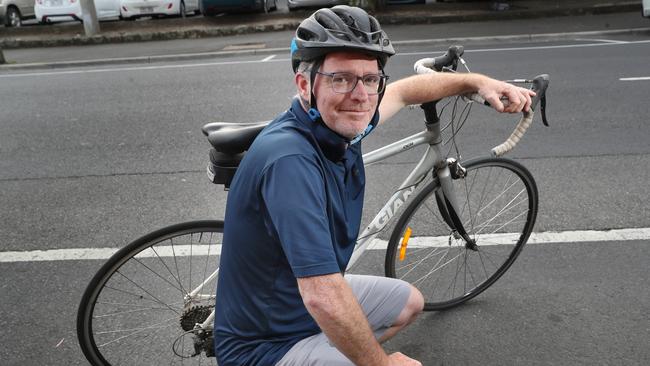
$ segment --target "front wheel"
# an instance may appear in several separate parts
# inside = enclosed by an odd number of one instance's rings
[[[215,305],[216,276],[210,276],[218,271],[224,221],[195,221],[170,226],[147,235],[131,243],[114,254],[100,269],[91,281],[83,295],[77,315],[77,334],[83,353],[92,365],[217,365],[212,350],[211,333],[202,332],[200,339],[195,327],[207,319]]]
[[[439,205],[445,205],[440,199],[436,200],[436,192],[442,190],[437,179],[428,184],[411,202],[400,217],[389,240],[385,266],[386,276],[400,278],[412,284],[422,292],[425,300],[425,310],[443,310],[459,305],[481,293],[505,273],[518,256],[532,231],[538,209],[538,193],[534,179],[525,167],[514,161],[502,158],[477,158],[463,164],[467,171],[465,177],[453,180],[454,191],[458,199],[458,216],[473,243],[468,243],[448,225],[452,221],[440,213]]]

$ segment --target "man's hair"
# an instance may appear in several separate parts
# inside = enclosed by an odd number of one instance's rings
[[[314,61],[301,61],[295,72],[301,74],[305,77],[309,84],[310,90],[311,88],[310,71],[314,66],[316,62]],[[309,100],[304,98],[298,93],[297,95],[301,101],[304,107],[308,109],[312,106]]]
[[[313,61],[301,61],[296,71],[298,73],[304,73],[309,72],[314,65],[315,62]]]

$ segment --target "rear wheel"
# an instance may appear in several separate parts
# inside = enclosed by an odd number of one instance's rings
[[[223,221],[194,221],[171,226],[151,233],[133,242],[120,250],[105,263],[91,281],[82,298],[77,317],[77,334],[83,353],[92,365],[216,365],[213,350],[211,334],[194,329],[196,324],[204,322],[215,307],[216,278],[203,283],[218,268],[223,227]],[[205,294],[204,298],[190,297],[189,292],[198,288],[200,294]]]
[[[534,179],[525,167],[511,160],[502,158],[480,158],[463,163],[467,171],[465,177],[453,180],[454,188],[460,210],[457,214],[473,243],[468,243],[446,224],[452,221],[440,214],[439,205],[445,205],[440,199],[436,200],[436,192],[442,190],[436,179],[422,190],[407,207],[397,223],[389,241],[386,257],[386,276],[404,279],[422,291],[425,301],[425,310],[441,310],[457,306],[479,294],[490,286],[507,271],[519,254],[533,229],[538,208],[538,194]]]

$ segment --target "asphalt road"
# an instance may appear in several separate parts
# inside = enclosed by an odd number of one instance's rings
[[[226,193],[208,182],[204,172],[208,147],[199,127],[210,121],[255,121],[269,119],[286,108],[293,93],[287,57],[280,54],[219,58],[199,61],[7,72],[0,73],[0,131],[1,252],[73,248],[117,248],[154,229],[180,221],[222,217]],[[535,232],[554,232],[650,227],[647,205],[650,156],[648,115],[650,36],[639,35],[575,37],[541,43],[467,41],[466,59],[471,70],[504,79],[550,73],[549,110],[550,129],[536,122],[512,156],[527,166],[538,181],[541,205]],[[502,364],[612,364],[641,365],[650,363],[646,342],[650,336],[647,238],[641,240],[555,243],[528,246],[508,274],[483,295],[463,307],[447,312],[425,314],[408,330],[388,343],[386,348],[405,352],[429,365]],[[83,289],[102,261],[94,260],[0,262],[3,344],[0,357],[5,365],[84,365],[74,332],[76,307]],[[508,135],[516,120],[476,106],[459,139],[466,157],[483,154]],[[367,218],[377,211],[418,156],[416,151],[368,168]],[[365,151],[421,130],[421,111],[405,110],[366,140]],[[393,79],[408,75],[415,59],[443,52],[446,44],[403,45],[387,70]],[[359,272],[382,274],[382,254],[374,252],[360,264]],[[620,78],[647,78],[626,82]],[[408,35],[407,27],[395,31]]]

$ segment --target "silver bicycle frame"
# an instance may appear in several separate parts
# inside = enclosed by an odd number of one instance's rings
[[[407,203],[419,185],[423,182],[426,175],[433,171],[433,167],[440,162],[442,155],[440,149],[440,123],[430,124],[426,130],[370,152],[363,155],[364,165],[368,166],[377,162],[424,144],[429,145],[419,162],[401,184],[397,190],[386,203],[358,238],[354,251],[346,269],[350,270],[379,233],[385,228],[401,207]],[[445,175],[450,181],[449,169],[444,165],[438,172],[438,179]]]
[[[444,194],[456,210],[457,206],[456,200],[452,190],[451,177],[447,164],[441,164],[443,155],[440,150],[441,138],[440,123],[435,123],[427,126],[427,130],[418,133],[370,152],[363,155],[364,166],[368,166],[416,147],[425,144],[429,145],[421,159],[403,182],[358,238],[356,245],[346,270],[350,269],[362,255],[375,238],[388,224],[403,205],[407,203],[417,188],[424,180],[426,174],[432,172],[434,167],[438,165],[437,178],[440,182]],[[186,297],[186,301],[199,299],[214,298],[215,295],[203,295],[199,293],[205,284],[201,284]],[[209,317],[199,326],[206,330],[212,329],[215,315],[213,310]],[[218,268],[206,281],[205,283],[216,277],[218,273]]]

